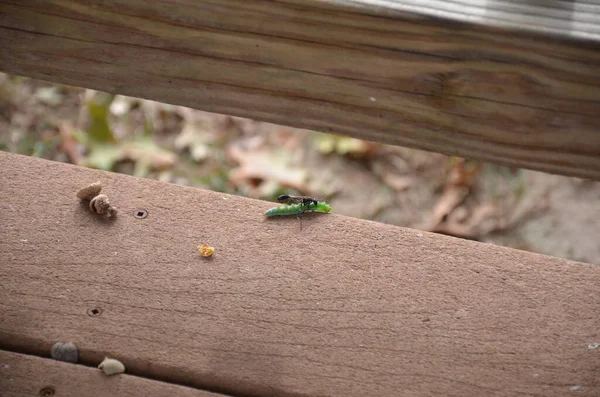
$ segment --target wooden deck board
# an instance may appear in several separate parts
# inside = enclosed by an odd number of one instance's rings
[[[136,377],[125,374],[109,377],[104,375],[100,370],[73,364],[55,361],[51,359],[32,356],[0,350],[0,396],[7,397],[40,396],[67,397],[124,397],[128,396],[161,397],[225,397],[223,395]],[[43,394],[42,389],[47,391],[54,394]]]
[[[547,5],[509,1],[426,1],[377,1],[257,0],[165,1],[121,0],[117,1],[1,0],[0,5],[0,70],[5,72],[277,123],[427,150],[508,165],[600,180],[600,11],[591,3],[557,1]],[[496,27],[513,24],[536,33]]]
[[[574,386],[579,397],[600,395],[600,349],[588,349],[588,344],[600,342],[600,267],[541,255],[335,215],[306,216],[301,230],[297,218],[266,220],[263,213],[269,203],[14,155],[0,152],[0,348],[45,355],[56,341],[73,341],[79,348],[82,362],[95,366],[106,354],[123,360],[130,374],[241,396],[482,396],[566,396]],[[105,192],[120,212],[113,222],[99,220],[78,203],[74,192],[97,179],[103,182]],[[217,249],[212,260],[201,258],[195,248],[206,241]],[[132,215],[136,209],[147,209],[149,217],[138,220]],[[86,314],[93,307],[103,310],[98,318]]]

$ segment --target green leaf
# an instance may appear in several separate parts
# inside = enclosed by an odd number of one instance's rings
[[[108,123],[109,108],[115,96],[111,94],[100,92],[96,92],[87,102],[87,108],[91,123],[87,130],[88,135],[91,141],[108,143],[106,142],[115,142],[115,139]]]

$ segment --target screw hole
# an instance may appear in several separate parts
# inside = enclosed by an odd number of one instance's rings
[[[49,397],[54,395],[55,393],[54,387],[46,386],[39,391],[39,395],[42,397]]]
[[[88,315],[94,317],[100,316],[102,313],[102,309],[98,308],[89,308],[87,312]]]
[[[148,216],[148,212],[145,210],[141,209],[137,209],[136,211],[135,209],[134,216],[135,218],[142,219],[146,218]]]

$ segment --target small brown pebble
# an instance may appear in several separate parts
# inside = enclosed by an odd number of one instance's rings
[[[74,363],[78,363],[78,351],[76,347],[73,343],[69,342],[66,343],[58,342],[52,346],[51,351],[51,357],[55,359],[55,360]]]
[[[115,216],[117,212],[117,209],[111,205],[109,201],[108,196],[104,195],[98,195],[91,200],[89,204],[90,210],[96,213],[101,215],[105,215],[111,217]]]
[[[108,216],[110,217],[112,217],[116,216],[117,212],[117,208],[112,206],[110,206],[108,210]]]
[[[99,194],[102,189],[102,186],[101,182],[95,182],[81,189],[77,192],[77,197],[82,200],[90,200]]]

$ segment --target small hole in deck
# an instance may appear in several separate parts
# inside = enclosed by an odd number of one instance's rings
[[[146,210],[142,209],[138,209],[134,211],[134,216],[139,219],[143,219],[147,217],[148,216],[148,212]]]
[[[39,391],[39,395],[42,397],[49,397],[54,395],[55,393],[54,387],[46,386]]]
[[[88,315],[93,317],[96,316],[100,316],[102,313],[102,309],[100,308],[89,308],[87,312]]]

